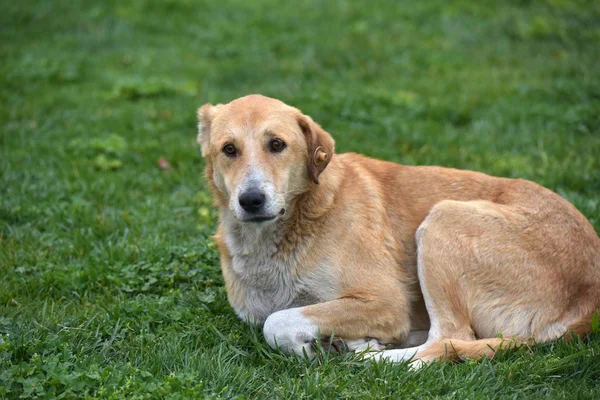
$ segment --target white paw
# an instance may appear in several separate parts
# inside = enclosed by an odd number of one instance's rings
[[[398,349],[386,350],[379,352],[366,353],[365,358],[371,358],[378,361],[383,359],[393,362],[400,362],[410,360],[414,358],[418,351],[422,350],[422,347],[412,347],[414,348],[402,349]],[[416,362],[421,360],[415,359]]]
[[[410,370],[415,371],[419,370],[426,365],[425,361],[419,358],[412,358],[398,357],[394,355],[389,354],[385,354],[387,351],[381,351],[377,352],[371,351],[373,352],[366,352],[361,355],[363,359],[372,359],[379,362],[379,361],[384,360],[395,363],[400,362],[404,362],[408,361],[407,365]]]
[[[344,343],[348,351],[353,351],[357,353],[368,352],[380,351],[385,349],[386,345],[381,343],[377,339],[363,338],[364,339],[347,340],[343,340]]]
[[[425,366],[426,366],[427,363],[422,359],[418,358],[413,358],[408,365],[410,370],[416,371],[419,370]]]
[[[314,346],[315,341],[319,338],[318,327],[301,314],[301,308],[292,308],[273,313],[266,319],[263,329],[263,333],[266,340],[270,347],[274,349],[278,348],[286,354],[291,354],[302,355],[306,353],[310,359],[317,355]]]

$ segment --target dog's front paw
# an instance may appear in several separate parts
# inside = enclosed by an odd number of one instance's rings
[[[379,351],[384,350],[387,346],[378,340],[373,338],[363,338],[365,339],[344,340],[346,347],[348,351],[353,351],[357,353]]]
[[[270,347],[274,349],[279,349],[287,354],[293,354],[300,355],[306,354],[309,358],[313,358],[316,354],[314,346],[315,342],[319,336],[318,327],[308,319],[302,315],[301,308],[292,308],[273,313],[266,320],[263,328],[263,332],[266,340]]]

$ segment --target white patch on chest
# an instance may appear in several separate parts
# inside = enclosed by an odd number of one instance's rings
[[[296,251],[286,253],[278,252],[278,246],[282,239],[280,226],[277,222],[266,226],[258,225],[240,224],[232,218],[224,218],[225,240],[232,257],[232,268],[235,275],[236,285],[240,286],[245,294],[243,304],[233,304],[234,309],[240,318],[256,324],[262,324],[271,313],[295,306],[305,305],[315,302],[316,298],[309,294],[314,291],[308,287],[305,280],[298,277],[297,270]]]

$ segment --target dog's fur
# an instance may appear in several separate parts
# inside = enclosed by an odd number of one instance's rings
[[[220,106],[204,105],[199,110],[199,141],[206,164],[205,173],[221,217],[215,239],[221,254],[221,266],[230,303],[240,318],[263,326],[268,344],[289,353],[315,355],[314,342],[334,335],[333,347],[354,350],[415,346],[378,352],[374,356],[397,360],[422,360],[491,357],[503,341],[497,334],[516,338],[510,345],[532,338],[539,342],[553,340],[570,331],[582,335],[589,331],[594,313],[600,306],[600,238],[582,214],[557,194],[530,181],[492,177],[481,173],[436,167],[409,167],[353,154],[334,155],[334,142],[331,136],[309,117],[282,102],[258,95],[250,95]],[[264,204],[258,214],[248,213],[240,204],[240,196],[253,189],[264,194]],[[283,141],[287,146],[278,152],[270,148],[273,138]],[[235,157],[224,153],[226,144],[235,145]],[[255,216],[272,219],[261,223],[249,220]]]

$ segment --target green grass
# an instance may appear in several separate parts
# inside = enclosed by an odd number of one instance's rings
[[[424,398],[600,398],[600,333],[570,344],[563,340],[499,355],[496,360],[449,365],[433,364],[416,374],[405,366],[362,362],[351,356],[326,355],[311,362],[270,352],[259,332],[238,321],[228,304],[218,266],[218,254],[210,239],[217,220],[200,173],[203,165],[195,140],[195,108],[206,102],[224,102],[249,93],[270,94],[304,110],[335,136],[338,152],[352,151],[407,164],[436,164],[535,180],[571,200],[600,230],[600,2],[567,0],[529,1],[311,1],[283,2],[274,0],[199,2],[190,0],[74,1],[0,1],[0,397],[185,398],[193,397],[226,398]],[[169,170],[157,166],[160,156],[169,161]]]

